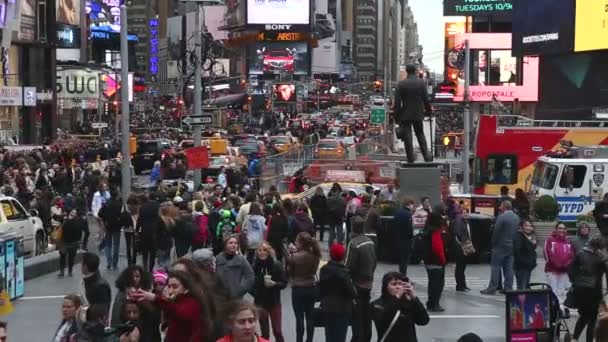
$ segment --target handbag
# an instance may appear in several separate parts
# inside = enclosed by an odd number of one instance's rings
[[[62,241],[63,237],[63,230],[62,226],[58,226],[52,233],[52,237],[53,241],[58,242]]]
[[[469,239],[464,241],[461,244],[462,250],[462,254],[463,252],[464,256],[468,256],[472,255],[476,253],[476,250],[471,240]]]
[[[399,311],[398,309],[389,326],[385,332],[380,340],[380,342],[384,342],[390,333],[396,323],[398,319],[400,314],[400,309]]]

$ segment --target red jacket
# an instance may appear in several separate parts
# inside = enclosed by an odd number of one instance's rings
[[[442,236],[442,230],[438,229],[432,233],[431,240],[431,244],[432,254],[434,255],[434,259],[438,262],[438,265],[443,266],[447,263],[444,244]]]
[[[157,295],[155,302],[165,313],[168,321],[167,333],[165,342],[199,342],[203,340],[203,335],[201,317],[201,304],[195,298],[188,294],[177,296],[174,301],[169,301]]]

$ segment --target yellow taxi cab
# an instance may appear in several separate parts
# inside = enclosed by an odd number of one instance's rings
[[[318,143],[316,147],[316,152],[317,158],[322,159],[344,159],[346,156],[346,149],[343,143],[336,139],[321,139]]]
[[[294,140],[294,138],[285,135],[283,136],[273,136],[269,137],[269,140],[270,144],[274,146],[276,150],[280,153],[289,151],[292,147],[296,146],[297,143]]]

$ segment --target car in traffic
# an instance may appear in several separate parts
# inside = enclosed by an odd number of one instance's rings
[[[144,171],[152,169],[155,161],[164,159],[164,156],[172,153],[171,149],[173,148],[171,141],[164,139],[157,139],[153,140],[141,140],[137,142],[137,149],[133,156],[132,161],[135,174],[140,174]]]
[[[315,152],[318,159],[344,159],[346,156],[346,150],[342,142],[338,140],[334,139],[321,139],[316,146]]]
[[[7,196],[0,196],[0,204],[3,208],[0,211],[0,234],[6,234],[22,236],[23,240],[24,253],[32,256],[42,254],[46,250],[47,244],[46,235],[42,221],[38,216],[39,214],[36,210],[26,211],[25,209],[17,199]]]
[[[295,70],[295,59],[293,54],[290,50],[286,49],[269,49],[264,51],[263,58],[263,73],[278,73],[282,72],[293,73]]]
[[[297,140],[297,139],[289,136],[283,135],[285,136],[273,136],[269,137],[269,142],[277,151],[279,153],[287,152],[288,151],[292,148],[298,145]]]

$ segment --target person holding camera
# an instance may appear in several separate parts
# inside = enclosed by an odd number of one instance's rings
[[[417,342],[415,325],[423,326],[429,323],[430,318],[422,302],[417,298],[414,287],[406,276],[398,272],[389,272],[383,276],[381,297],[372,303],[372,317],[376,327],[378,340],[382,342]]]

